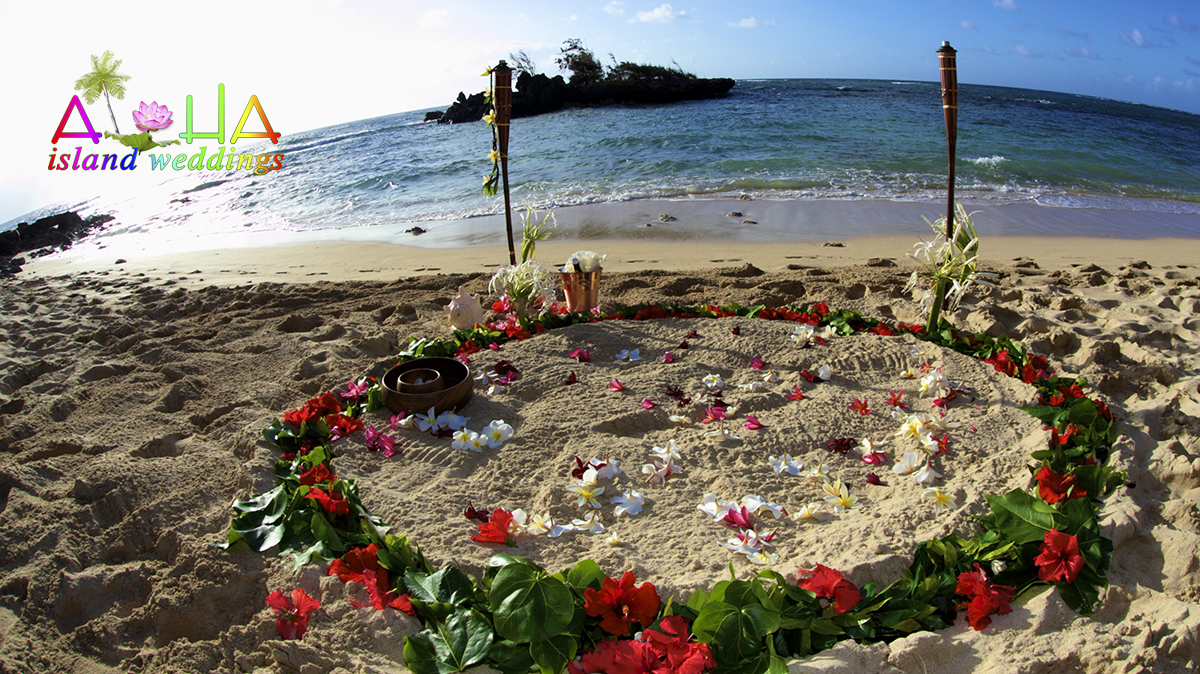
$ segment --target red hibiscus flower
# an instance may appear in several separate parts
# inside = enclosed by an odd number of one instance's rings
[[[603,579],[601,590],[585,589],[585,610],[590,617],[601,617],[600,627],[610,634],[621,636],[629,633],[632,621],[647,626],[651,624],[659,611],[661,601],[652,583],[645,582],[635,588],[635,577],[632,571],[627,571],[619,581],[608,578]]]
[[[349,436],[355,432],[364,430],[364,423],[359,419],[353,418],[339,413],[327,415],[325,419],[331,431],[333,441]]]
[[[323,483],[333,479],[333,475],[323,463],[321,463],[305,472],[299,476],[299,484],[307,486]]]
[[[1086,496],[1087,492],[1077,487],[1074,475],[1066,476],[1057,474],[1047,466],[1042,466],[1034,477],[1038,484],[1038,496],[1047,503],[1053,504],[1063,500],[1069,500]]]
[[[1044,540],[1039,550],[1040,554],[1033,561],[1038,567],[1039,579],[1045,582],[1053,582],[1059,580],[1064,580],[1069,583],[1073,583],[1086,562],[1081,555],[1076,536],[1050,529],[1044,536]]]
[[[665,658],[670,667],[669,671],[681,674],[697,674],[715,666],[715,661],[706,643],[691,643],[692,636],[689,632],[689,626],[686,619],[678,615],[674,615],[662,619],[656,629],[648,629],[643,634],[643,639],[659,658]]]
[[[332,393],[328,392],[317,398],[308,400],[304,407],[284,413],[283,417],[286,422],[298,427],[306,421],[316,418],[338,413],[341,411],[340,403]]]
[[[515,546],[513,516],[511,512],[496,507],[487,522],[479,523],[477,534],[471,536],[471,540],[480,543],[494,543]]]
[[[302,589],[297,588],[292,590],[290,597],[277,590],[270,592],[266,599],[266,603],[275,612],[277,634],[283,639],[300,639],[307,630],[309,615],[320,607],[319,601],[311,597]]]
[[[967,618],[970,625],[978,632],[990,624],[990,615],[995,614],[1003,615],[1012,612],[1009,603],[1015,593],[1015,588],[1001,585],[997,585],[988,580],[986,574],[978,563],[974,563],[974,570],[961,573],[958,577],[956,593],[967,597],[969,601],[962,605],[967,606]]]
[[[327,492],[317,487],[310,487],[308,492],[304,497],[316,500],[327,512],[334,516],[349,515],[349,503],[343,495],[335,490],[331,489]]]
[[[800,569],[797,573],[802,575],[798,580],[799,587],[813,592],[819,597],[833,600],[834,613],[841,614],[847,612],[861,601],[861,594],[857,586],[844,578],[843,574],[831,568],[818,564],[814,569]]]
[[[884,336],[891,336],[895,334],[893,329],[884,323],[880,322],[868,330],[869,333]]]

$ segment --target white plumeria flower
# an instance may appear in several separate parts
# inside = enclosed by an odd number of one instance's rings
[[[611,480],[623,473],[619,466],[619,462],[617,459],[607,458],[602,466],[597,467],[596,464],[602,463],[593,458],[589,461],[593,466],[596,471],[598,478]]]
[[[926,361],[928,357],[928,353],[923,345],[912,345],[910,351],[911,357],[918,361]]]
[[[913,368],[909,367],[901,371],[899,376],[904,379],[911,379],[916,378],[917,374]]]
[[[897,406],[892,406],[890,414],[892,419],[898,423],[904,423],[908,416],[901,408]]]
[[[899,429],[895,432],[895,437],[902,439],[911,438],[919,441],[923,436],[929,433],[928,425],[928,417],[920,413],[905,415],[904,420]]]
[[[1006,562],[1000,559],[992,560],[991,567],[994,575],[998,575],[1002,573],[1006,570],[1007,566]]]
[[[691,425],[693,422],[691,418],[685,415],[669,415],[668,420],[672,423],[677,424],[681,426]]]
[[[845,483],[840,480],[833,484],[829,483],[823,484],[823,489],[828,495],[824,497],[825,501],[833,505],[834,512],[842,512],[846,510],[861,507],[857,496],[850,493]]]
[[[894,464],[892,468],[893,472],[899,475],[906,475],[911,474],[916,471],[921,467],[923,459],[919,453],[911,451],[906,451],[901,459]]]
[[[786,514],[786,509],[757,495],[746,495],[741,500],[741,505],[750,511],[756,513],[765,508],[771,512],[775,519],[779,519]]]
[[[439,428],[437,418],[438,416],[434,407],[430,407],[427,413],[414,415],[415,421],[419,430],[425,432]]]
[[[507,392],[508,388],[507,386],[495,383],[493,383],[487,388],[486,394],[490,396],[499,393],[503,393]]]
[[[834,372],[829,364],[824,364],[817,368],[815,375],[819,378],[825,381],[830,381]]]
[[[572,526],[575,531],[583,531],[590,534],[598,534],[606,532],[601,520],[600,511],[589,511],[582,519],[572,519]]]
[[[697,508],[717,521],[723,520],[729,510],[739,507],[737,503],[730,501],[720,501],[714,493],[707,493],[703,495],[701,504],[697,506]]]
[[[627,360],[632,362],[641,360],[639,349],[634,349],[632,350],[622,350],[615,355],[616,359],[621,360]]]
[[[928,463],[925,463],[913,476],[916,481],[920,484],[928,485],[932,484],[943,475],[938,472]]]
[[[642,493],[631,489],[625,491],[624,494],[610,499],[610,503],[616,505],[614,512],[615,516],[626,514],[633,516],[640,514],[645,501]]]
[[[398,430],[415,430],[415,424],[416,418],[412,414],[402,419],[397,419],[393,416],[391,423],[393,429]]]
[[[548,512],[544,515],[534,515],[525,527],[525,531],[530,534],[536,536],[544,535],[552,538],[556,538],[573,529],[556,524],[552,516]]]
[[[919,394],[923,397],[931,397],[936,399],[948,396],[951,390],[947,378],[940,372],[933,372],[921,378],[919,385]]]
[[[773,371],[769,371],[762,376],[762,378],[764,383],[769,384],[774,384],[780,381],[778,375]]]
[[[823,464],[815,465],[808,471],[807,476],[814,482],[821,483],[825,483],[829,481],[829,470],[827,466]]]
[[[598,471],[593,467],[588,467],[583,473],[574,483],[590,487],[594,487],[599,485]]]
[[[760,381],[752,381],[747,383],[738,385],[737,388],[743,390],[750,392],[755,392],[766,387],[766,384]]]
[[[920,442],[922,451],[931,456],[937,453],[939,446],[937,439],[931,434],[927,433],[920,438],[919,442]]]
[[[825,325],[820,331],[816,333],[818,337],[828,341],[837,336],[837,329],[831,325]]]
[[[926,426],[932,431],[943,432],[947,432],[961,428],[962,424],[952,419],[951,414],[948,412],[942,415],[927,417]]]
[[[518,508],[511,511],[512,519],[510,526],[512,530],[511,533],[524,530],[528,519],[527,513],[522,508]]]
[[[457,431],[464,428],[469,418],[458,415],[452,410],[448,410],[438,415],[435,421],[438,427],[443,428],[449,428],[450,430]]]
[[[702,380],[706,387],[711,389],[723,386],[723,380],[720,375],[713,373],[705,376]]]
[[[790,336],[791,339],[802,346],[810,344],[815,336],[815,330],[811,325],[805,324],[795,326]]]
[[[717,442],[734,441],[740,440],[740,437],[736,435],[726,428],[718,428],[709,431],[704,434],[705,439],[713,440]]]
[[[495,449],[499,447],[505,442],[513,436],[513,428],[502,420],[494,420],[488,426],[484,428],[481,434],[486,440],[489,448]]]
[[[747,560],[754,564],[766,566],[772,565],[776,563],[778,559],[778,554],[776,553],[768,552],[764,550],[761,550],[746,556]]]
[[[886,440],[875,441],[868,437],[863,439],[860,445],[854,448],[858,453],[864,456],[871,454],[881,452],[880,447],[887,444]]]
[[[479,369],[473,376],[474,381],[478,385],[487,385],[490,381],[490,379],[485,371]]]
[[[473,436],[479,435],[465,428],[455,432],[453,436],[452,448],[460,450],[469,450],[473,449]]]
[[[618,547],[623,545],[622,541],[615,532],[611,532],[609,536],[604,540],[608,545],[614,547]]]
[[[650,450],[650,454],[665,463],[668,462],[681,460],[681,456],[678,451],[677,443],[674,439],[670,439],[666,447],[655,446]]]
[[[597,497],[604,492],[606,487],[581,484],[577,482],[566,487],[567,490],[576,494],[577,498],[577,506],[582,507],[587,504],[593,508],[598,509],[602,507]]]
[[[925,490],[922,494],[921,498],[932,502],[935,510],[935,514],[940,514],[943,509],[950,510],[957,507],[955,495],[946,493],[940,487],[934,487]]]
[[[820,503],[812,503],[803,506],[792,516],[794,520],[802,522],[805,521],[818,521],[818,512],[820,507]]]
[[[732,536],[725,542],[721,542],[718,544],[738,554],[749,555],[762,551],[762,543],[754,530],[744,530]]]
[[[671,474],[675,473],[668,463],[656,462],[649,464],[644,464],[641,468],[641,473],[646,476],[647,480],[653,484],[664,484]]]
[[[780,474],[786,472],[791,475],[795,476],[799,476],[803,468],[803,462],[793,457],[788,453],[785,453],[777,459],[775,456],[769,456],[769,462],[775,473]]]

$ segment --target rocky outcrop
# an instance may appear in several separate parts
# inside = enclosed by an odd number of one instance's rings
[[[103,224],[113,219],[112,215],[102,214],[92,215],[85,219],[80,217],[76,212],[64,212],[37,220],[33,223],[19,223],[15,229],[0,232],[0,276],[14,274],[20,271],[26,259],[20,254],[27,253],[34,258],[69,248],[74,242],[98,229]]]
[[[551,78],[541,74],[531,76],[522,72],[515,84],[512,103],[512,115],[514,119],[557,111],[565,107],[610,105],[623,103],[658,104],[719,97],[725,95],[735,84],[734,80],[726,78],[707,79],[683,78],[668,80],[638,80],[576,85],[565,82],[562,76]],[[457,100],[437,119],[438,123],[474,122],[480,120],[490,107],[485,101],[483,92],[468,97],[460,92]]]

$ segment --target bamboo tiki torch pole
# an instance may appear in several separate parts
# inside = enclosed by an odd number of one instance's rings
[[[493,70],[495,81],[493,96],[495,111],[495,123],[497,127],[501,172],[503,187],[507,236],[511,265],[517,264],[512,224],[509,180],[508,175],[508,152],[512,96],[511,81],[512,69],[502,59]]]
[[[944,41],[941,47],[937,52],[939,59],[941,90],[947,141],[948,179],[945,234],[950,246],[953,246],[954,217],[955,213],[954,202],[955,166],[957,126],[957,91],[956,52],[950,45],[948,41]],[[933,302],[926,332],[931,334],[940,331],[941,313],[945,299],[946,287],[945,279],[938,279],[935,283]]]
[[[957,131],[958,89],[956,67],[956,50],[951,47],[949,41],[945,41],[937,52],[939,57],[942,99],[947,140],[948,166],[948,190],[946,216],[946,236],[948,240],[952,235],[955,211],[954,206],[955,162]]]

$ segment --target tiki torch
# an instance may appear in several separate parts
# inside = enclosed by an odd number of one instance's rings
[[[504,198],[506,228],[510,257],[510,264],[517,265],[511,215],[510,192],[508,173],[508,151],[512,94],[511,81],[512,69],[501,59],[493,71],[495,81],[493,95],[493,101],[495,109],[495,123],[497,130]]]
[[[955,155],[956,151],[958,92],[956,65],[956,50],[951,47],[949,41],[945,41],[937,51],[940,66],[941,90],[947,141],[948,165],[948,190],[946,216],[946,236],[948,240],[952,237],[954,216]]]

